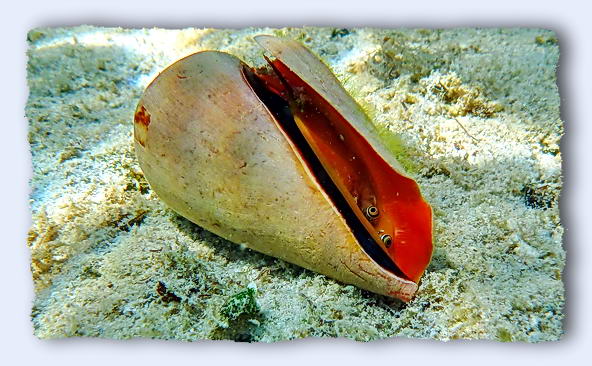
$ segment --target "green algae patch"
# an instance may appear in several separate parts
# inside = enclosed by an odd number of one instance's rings
[[[251,342],[256,340],[255,330],[261,325],[261,319],[260,308],[256,300],[257,289],[255,283],[250,283],[246,289],[235,294],[229,297],[220,310],[221,321],[218,326],[212,333],[212,338],[217,339],[228,339],[240,342]]]
[[[230,321],[235,321],[242,316],[251,316],[256,315],[259,311],[259,307],[256,301],[256,286],[250,285],[244,290],[230,297],[220,311],[221,315]]]

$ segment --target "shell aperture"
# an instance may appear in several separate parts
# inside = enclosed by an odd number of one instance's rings
[[[398,276],[418,282],[431,258],[432,248],[431,225],[431,208],[422,198],[415,180],[400,174],[385,162],[373,148],[337,110],[279,59],[268,60],[274,73],[259,74],[263,79],[262,83],[272,85],[268,89],[282,98],[288,104],[292,119],[316,157],[361,225],[366,236],[373,238],[360,241],[366,252],[378,263]],[[366,213],[372,206],[379,214],[369,219]],[[286,124],[285,119],[278,119],[279,124]],[[330,197],[335,201],[335,192]],[[310,154],[306,160],[311,161]],[[380,250],[370,247],[378,246]],[[384,253],[389,257],[383,259]]]

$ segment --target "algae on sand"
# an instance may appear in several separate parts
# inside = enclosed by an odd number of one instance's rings
[[[558,203],[562,183],[559,141],[563,132],[556,81],[559,48],[553,32],[537,29],[504,29],[398,30],[307,28],[223,30],[207,29],[161,30],[131,30],[85,27],[34,30],[29,33],[28,83],[30,90],[27,111],[33,167],[31,206],[33,221],[28,240],[36,296],[32,313],[35,334],[41,338],[92,336],[111,338],[146,337],[189,340],[226,338],[241,341],[274,341],[306,337],[346,337],[362,341],[399,336],[447,340],[461,338],[535,342],[560,339],[562,332],[564,293],[561,275],[565,263]],[[131,120],[136,103],[148,82],[163,68],[180,57],[199,50],[216,49],[232,53],[253,65],[261,63],[260,51],[251,37],[262,32],[298,39],[320,56],[370,115],[398,158],[416,179],[434,210],[434,256],[414,300],[408,304],[378,296],[236,245],[199,228],[166,208],[146,183],[134,155]]]

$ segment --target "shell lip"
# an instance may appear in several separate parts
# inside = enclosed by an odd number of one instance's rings
[[[264,34],[253,37],[258,44],[277,59],[280,59],[283,64],[306,83],[325,100],[333,106],[339,114],[351,116],[350,120],[356,122],[351,124],[354,129],[372,144],[378,154],[402,176],[412,179],[398,162],[388,151],[380,139],[374,137],[378,132],[375,125],[368,118],[362,108],[348,93],[328,66],[306,47],[294,40],[288,40],[271,35]],[[317,60],[323,67],[303,67],[313,60]],[[324,79],[322,83],[314,83],[320,78]]]

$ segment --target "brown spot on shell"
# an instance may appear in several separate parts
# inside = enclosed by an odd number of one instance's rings
[[[146,126],[147,128],[150,123],[150,115],[147,111],[143,105],[136,111],[134,118],[134,122],[136,123],[140,123]]]
[[[151,122],[151,118],[150,114],[143,105],[138,107],[134,116],[134,133],[136,141],[141,145],[145,147],[145,142],[147,134],[148,127]]]

